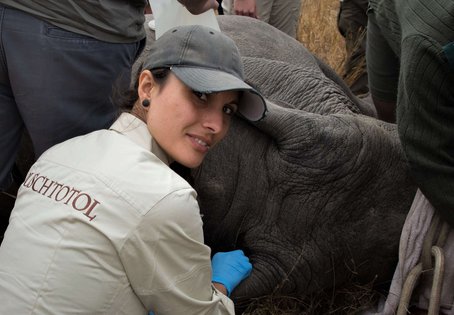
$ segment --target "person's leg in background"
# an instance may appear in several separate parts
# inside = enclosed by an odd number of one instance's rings
[[[18,150],[22,147],[21,140],[28,130],[31,139],[28,143],[26,154],[33,155],[35,151],[37,157],[49,147],[72,137],[108,127],[116,117],[118,111],[111,101],[112,90],[119,76],[124,79],[118,84],[129,85],[129,75],[130,69],[142,47],[144,41],[128,44],[113,44],[100,41],[60,29],[20,11],[0,6],[1,31],[0,105],[0,225],[6,227],[20,180],[25,175],[35,158],[30,156],[22,157],[21,161],[27,161],[21,172],[13,184],[12,168],[18,169],[15,165]]]
[[[343,78],[347,82],[353,93],[357,95],[368,93],[368,82],[365,53],[366,52],[367,15],[368,0],[341,0],[338,17],[338,27],[339,31],[345,39],[346,43],[346,51],[347,59],[345,63]]]
[[[130,85],[129,71],[144,43],[140,42],[129,44],[113,44],[100,41],[60,29],[20,11],[0,6],[1,59],[0,76],[0,218],[0,242],[7,224],[21,180],[35,159],[49,147],[72,137],[84,134],[98,129],[107,128],[119,113],[111,100],[112,89],[120,76],[123,80],[117,84]],[[20,170],[15,164],[19,148],[28,155],[36,155],[23,157],[25,167]],[[12,174],[13,169],[19,172],[14,181]],[[25,137],[27,129],[31,138]],[[23,143],[27,144],[24,151]]]
[[[0,191],[4,191],[9,188],[13,181],[13,177],[11,171],[13,167],[21,139],[23,128],[23,123],[17,108],[11,91],[8,83],[3,80],[5,72],[3,69],[4,62],[2,61],[0,80],[0,145],[1,149],[0,158]]]
[[[297,33],[298,23],[300,15],[301,7],[301,1],[293,0],[257,0],[257,7],[258,15],[259,19],[266,22],[292,37],[296,39]]]
[[[6,9],[2,29],[4,53],[8,60],[7,67],[11,87],[18,110],[30,134],[34,147],[36,158],[51,146],[72,137],[84,134],[99,129],[108,127],[115,118],[117,111],[111,100],[112,89],[118,78],[123,77],[123,84],[129,84],[129,75],[130,69],[139,51],[139,43],[125,44],[115,44],[103,42],[92,38],[63,30],[17,10]]]
[[[1,54],[0,57],[0,149],[0,191],[5,191],[11,185],[13,180],[11,172],[19,146],[21,135],[22,135],[23,123],[15,102],[8,77],[8,73],[7,62],[5,54]],[[2,35],[4,31],[3,22],[5,12],[5,8],[0,5],[0,32]],[[5,48],[1,40],[0,45],[1,52]]]
[[[15,199],[15,193],[17,190],[17,184],[15,184],[19,178],[14,178],[12,170],[15,169],[17,172],[17,167],[15,168],[15,161],[23,132],[23,123],[15,103],[9,84],[5,78],[6,76],[4,55],[1,55],[0,80],[0,145],[1,149],[0,158],[0,231],[0,244],[9,221],[10,212],[14,205]]]
[[[297,28],[300,14],[301,2],[293,0],[257,0],[255,1],[258,18],[259,19],[277,28],[286,33],[291,37],[296,38]],[[235,14],[233,6],[234,4],[234,0],[222,0],[222,9],[225,14]]]
[[[224,11],[222,6],[222,2],[224,1],[220,0],[217,0],[217,1],[219,5],[218,9],[217,11],[219,15],[224,15]]]
[[[393,123],[396,121],[396,112],[397,90],[398,82],[399,78],[400,62],[398,58],[384,37],[379,26],[378,26],[373,12],[369,12],[367,34],[366,62],[368,75],[369,87],[370,91],[379,119]]]

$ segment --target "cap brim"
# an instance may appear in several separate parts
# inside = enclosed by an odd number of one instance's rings
[[[172,66],[171,71],[187,86],[196,91],[209,94],[212,93],[226,91],[241,91],[243,92],[238,105],[238,113],[246,119],[252,121],[257,121],[263,118],[266,113],[266,103],[260,93],[243,81],[235,76],[220,70],[200,68],[196,67],[190,67]]]

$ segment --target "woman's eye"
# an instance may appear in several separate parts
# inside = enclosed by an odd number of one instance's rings
[[[237,109],[236,110],[236,106],[232,105],[228,106],[227,105],[223,107],[223,112],[226,114],[231,116],[234,115]]]
[[[194,91],[193,92],[193,93],[196,97],[200,99],[200,100],[207,101],[207,94],[202,92]]]

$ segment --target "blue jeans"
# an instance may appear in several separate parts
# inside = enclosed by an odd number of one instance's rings
[[[15,161],[24,128],[28,129],[37,159],[46,149],[69,138],[107,127],[111,124],[118,114],[118,110],[113,104],[111,98],[113,85],[127,88],[129,83],[131,68],[142,48],[145,40],[136,43],[120,44],[105,42],[62,29],[23,12],[0,5],[0,191],[8,188],[11,183],[11,169]]]

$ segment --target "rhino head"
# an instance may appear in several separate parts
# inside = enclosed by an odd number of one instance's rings
[[[276,292],[300,296],[342,284],[354,273],[363,281],[370,281],[376,277],[381,280],[390,278],[396,262],[400,232],[416,189],[409,179],[407,163],[400,144],[395,126],[376,120],[373,108],[355,98],[333,71],[308,52],[300,43],[266,24],[256,20],[242,17],[219,17],[221,29],[235,40],[242,54],[247,77],[267,98],[269,112],[264,120],[253,124],[235,118],[225,140],[210,152],[201,166],[192,172],[194,186],[198,193],[203,218],[206,243],[216,252],[242,248],[253,263],[252,275],[241,283],[233,293],[233,297],[240,306],[251,299]]]

